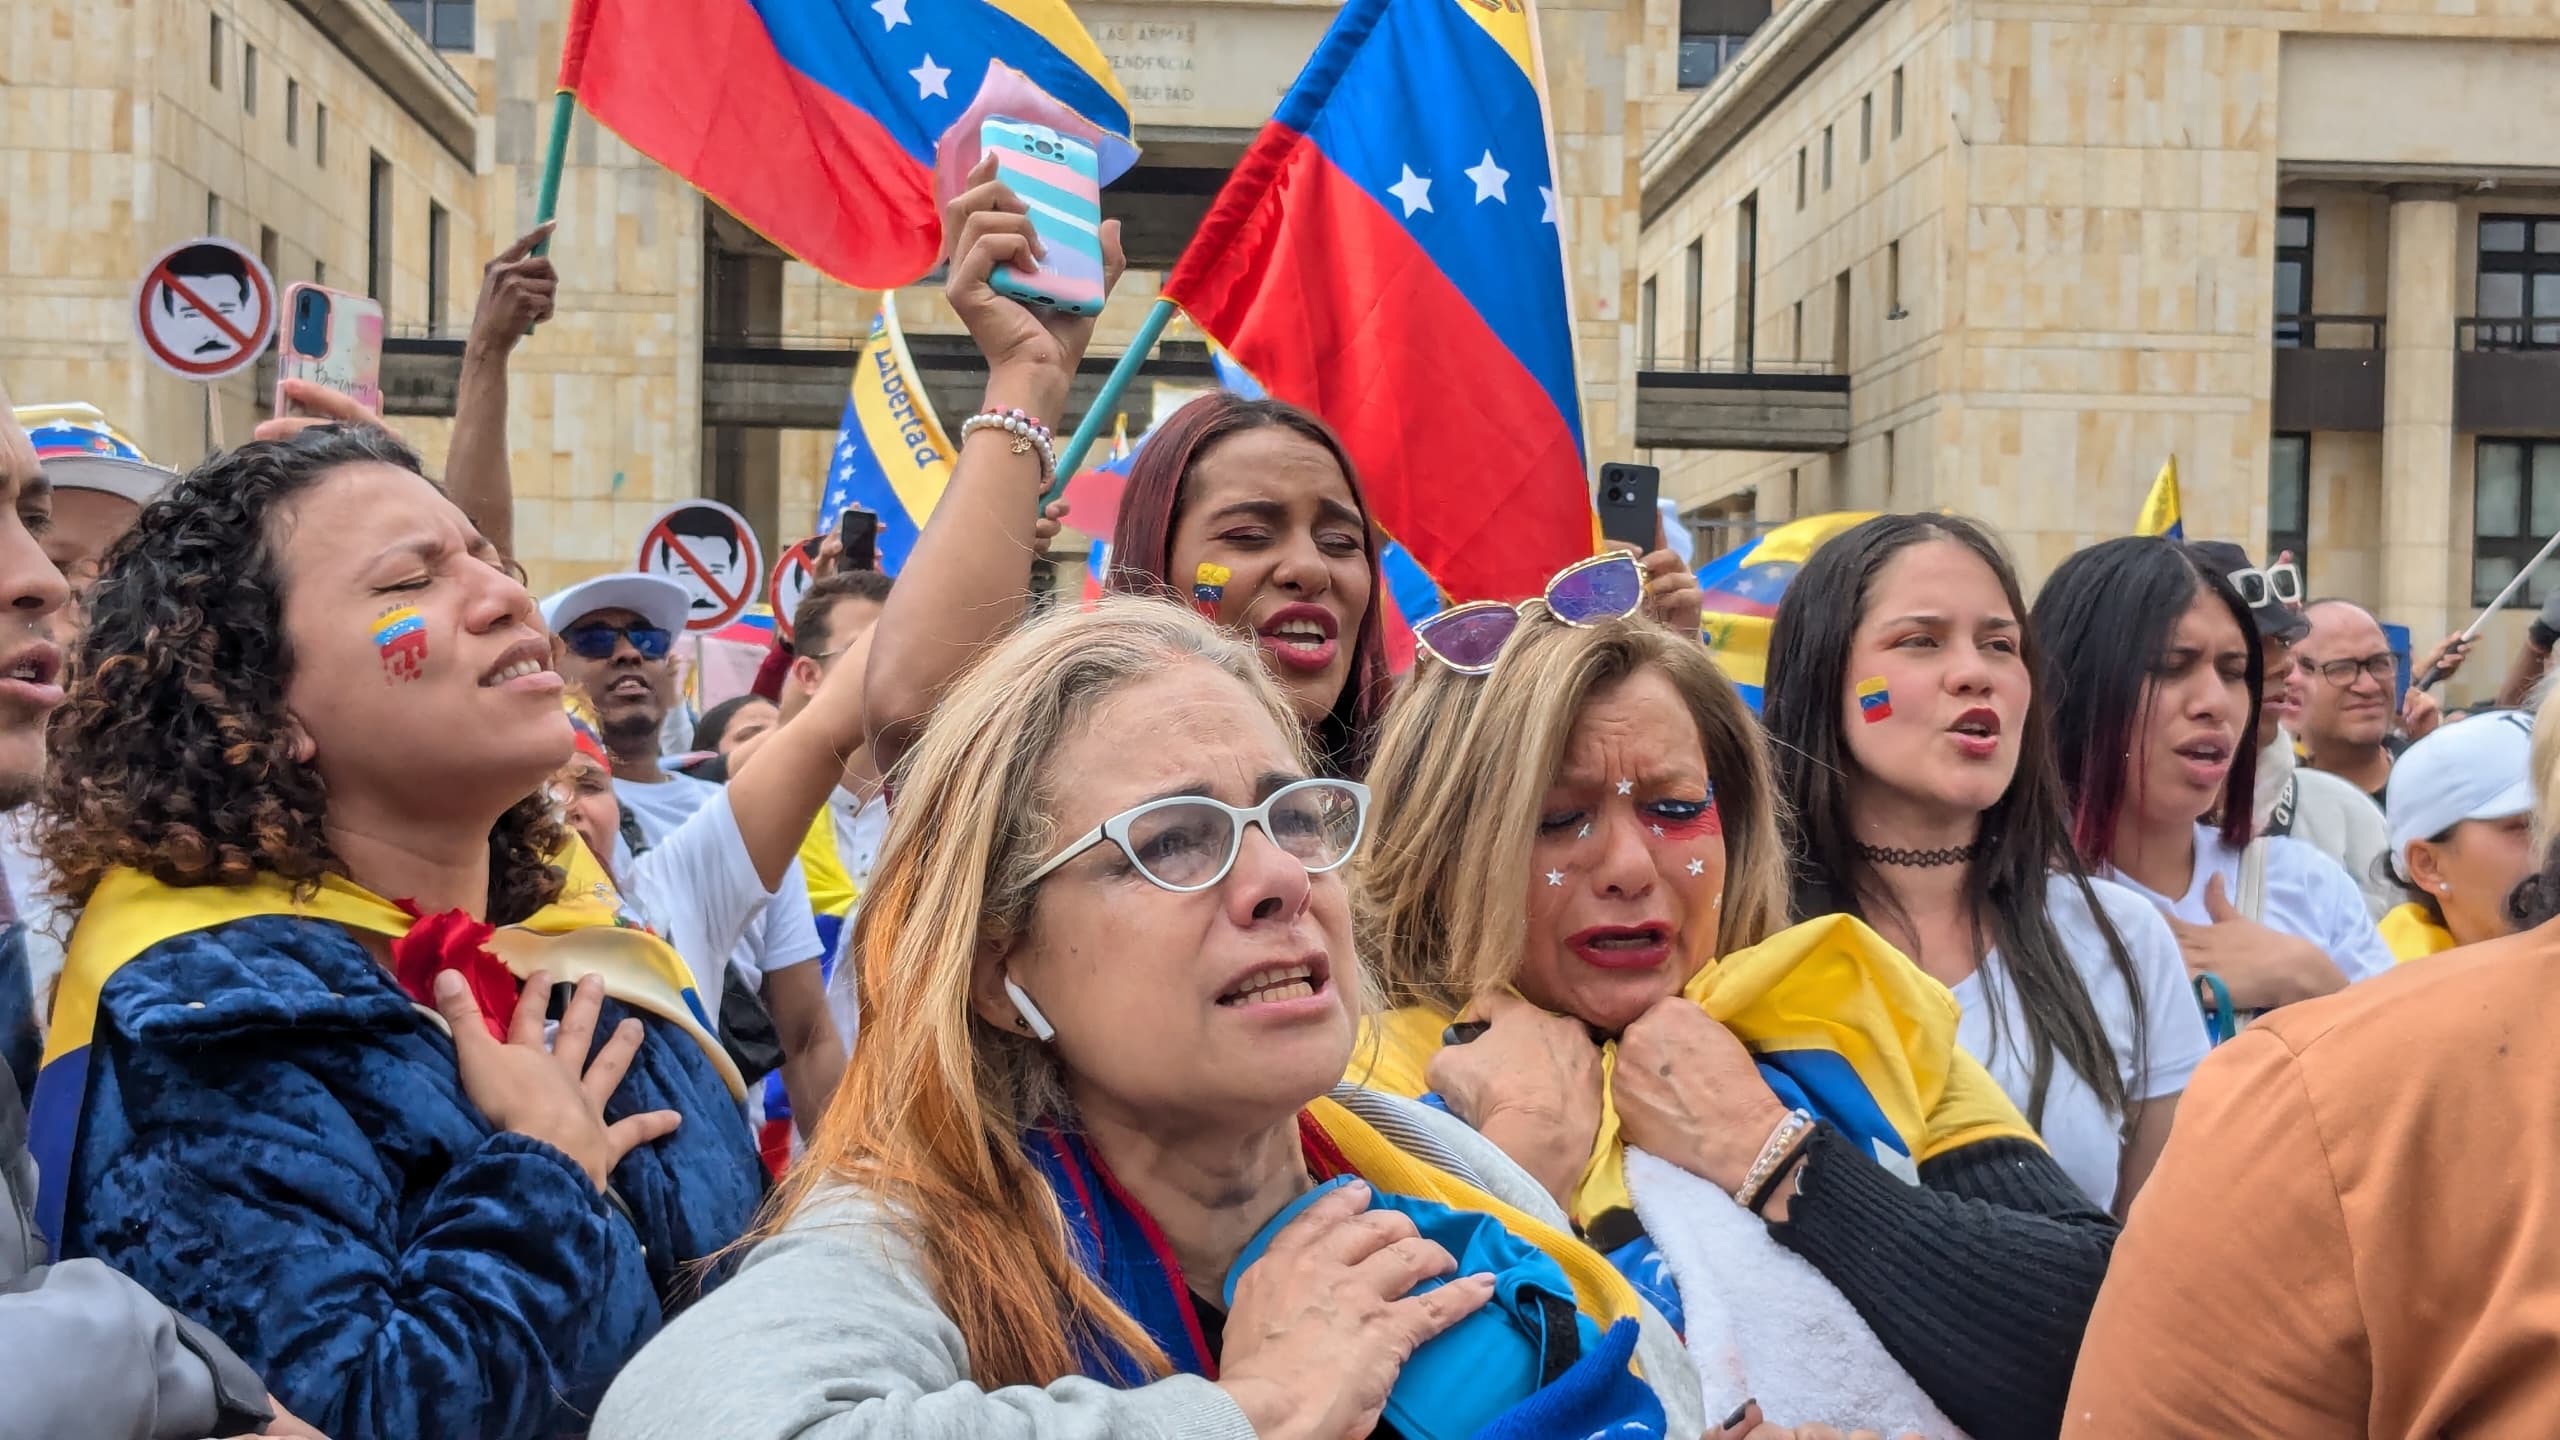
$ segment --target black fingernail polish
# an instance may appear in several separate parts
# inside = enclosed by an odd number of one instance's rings
[[[1754,1402],[1747,1398],[1743,1403],[1720,1423],[1719,1429],[1728,1431],[1742,1423]]]
[[[1478,1038],[1490,1028],[1490,1021],[1476,1020],[1454,1023],[1445,1028],[1442,1037],[1444,1045],[1461,1045],[1469,1043]]]

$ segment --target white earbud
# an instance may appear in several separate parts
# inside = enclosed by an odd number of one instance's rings
[[[1008,975],[1003,982],[1004,988],[1019,1015],[1019,1024],[1028,1028],[1035,1038],[1045,1043],[1055,1040],[1056,1032],[1025,991]]]

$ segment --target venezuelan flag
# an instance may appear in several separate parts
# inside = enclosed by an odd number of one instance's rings
[[[1316,412],[1338,431],[1360,470],[1380,527],[1395,537],[1452,600],[1534,595],[1557,569],[1590,554],[1593,526],[1576,379],[1571,312],[1532,14],[1525,5],[1484,5],[1469,0],[1350,0],[1223,190],[1162,290],[1273,394]]]
[[[1766,668],[1771,623],[1783,593],[1805,561],[1834,536],[1874,516],[1872,512],[1831,512],[1786,523],[1699,568],[1697,573],[1703,596],[1703,631],[1712,654],[1755,711],[1759,709]]]
[[[935,170],[938,146],[955,129],[974,148],[975,118],[992,109],[1099,136],[1105,183],[1134,163],[1128,101],[1099,48],[1062,0],[575,0],[557,82],[604,125],[790,253],[846,285],[878,290],[912,283],[933,268],[942,242]]]
[[[2135,534],[2142,536],[2163,536],[2175,540],[2184,540],[2176,464],[2173,454],[2163,465],[2150,488],[2138,517]]]
[[[881,517],[876,543],[879,569],[892,575],[902,566],[951,476],[956,448],[943,432],[906,348],[889,301],[884,299],[852,378],[818,514],[816,533],[826,535],[848,507],[858,505]]]

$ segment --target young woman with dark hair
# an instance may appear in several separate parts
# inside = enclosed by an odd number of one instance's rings
[[[1196,401],[1158,426],[1135,461],[1114,534],[1110,590],[1176,598],[1231,630],[1250,634],[1301,718],[1321,771],[1355,778],[1365,767],[1389,677],[1377,600],[1383,589],[1370,514],[1348,457],[1321,421],[1287,404],[1220,396]],[[890,761],[903,752],[960,671],[1022,618],[1034,560],[1063,513],[1036,509],[1053,451],[1001,424],[988,424],[965,439],[950,483],[910,556],[881,621],[866,688],[874,746]],[[952,203],[947,226],[954,247],[946,295],[989,363],[986,412],[1061,424],[1072,378],[1094,328],[1092,319],[1033,310],[989,288],[995,264],[1030,264],[1030,226],[1019,201],[983,167],[974,187]],[[1119,268],[1116,223],[1105,223],[1104,244],[1115,279]]]
[[[231,1343],[293,1411],[338,1440],[451,1435],[528,1440],[577,1430],[613,1376],[752,1220],[762,1176],[738,1106],[744,1087],[707,1027],[682,960],[646,932],[621,927],[614,889],[561,825],[544,783],[572,753],[572,729],[534,599],[411,453],[378,430],[319,428],[215,457],[149,508],[107,559],[69,698],[55,719],[39,837],[68,898],[86,909],[72,936],[35,1111],[44,1221],[65,1255],[99,1257]]]
[[[2058,767],[2072,807],[2074,844],[2091,871],[2138,891],[2167,913],[2191,975],[2217,977],[2237,1011],[2262,1010],[2328,992],[2388,968],[2392,962],[2353,879],[2331,858],[2291,838],[2251,837],[2251,806],[2226,804],[2226,796],[2252,796],[2263,673],[2262,649],[2247,606],[2218,568],[2177,542],[2157,537],[2124,537],[2081,550],[2058,567],[2039,595],[2031,617],[2052,705]]]
[[[2035,693],[2037,658],[2016,576],[1990,535],[1972,521],[1945,515],[1882,515],[1825,543],[1790,586],[1773,623],[1764,710],[1781,792],[1791,796],[1792,910],[1803,916],[1842,912],[1863,918],[1954,993],[1964,1011],[1958,1040],[1987,1066],[2083,1192],[2122,1215],[2165,1144],[2178,1095],[2206,1048],[2173,936],[2141,896],[2090,876],[2072,848],[2046,709]]]

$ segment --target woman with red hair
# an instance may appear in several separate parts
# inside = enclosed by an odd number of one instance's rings
[[[1230,631],[1250,634],[1307,729],[1311,749],[1325,772],[1354,777],[1364,770],[1390,682],[1377,599],[1381,592],[1376,532],[1348,455],[1319,419],[1281,402],[1222,395],[1195,401],[1156,427],[1137,459],[1116,521],[1108,589],[1180,599]],[[955,237],[946,295],[986,357],[990,372],[982,416],[964,425],[956,470],[908,561],[876,632],[865,694],[873,743],[885,757],[903,752],[953,678],[1022,618],[1045,518],[1033,500],[1051,480],[1055,441],[1045,427],[1061,418],[1093,319],[1033,309],[994,292],[988,280],[996,264],[1032,268],[1034,240],[1022,203],[982,165],[973,187],[952,204],[947,231]],[[1103,242],[1111,278],[1121,271],[1116,223],[1106,223]]]

